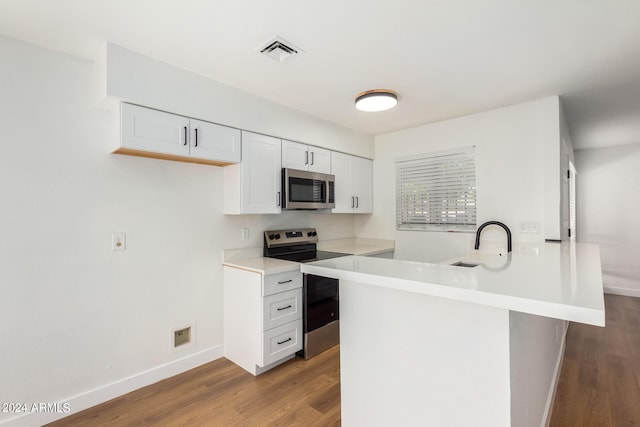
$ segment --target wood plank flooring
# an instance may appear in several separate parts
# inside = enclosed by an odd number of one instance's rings
[[[640,426],[640,298],[635,298],[612,295],[605,295],[606,327],[602,328],[576,323],[571,323],[568,330],[564,360],[553,407],[550,427]]]
[[[179,375],[130,393],[50,424],[48,426],[106,426],[271,426],[340,426],[339,345],[307,361],[297,357],[275,369],[255,377],[226,359],[222,358]]]
[[[339,346],[334,348],[308,361],[296,358],[276,369],[255,377],[223,358],[50,424],[50,426],[256,426],[340,426]],[[605,295],[607,328],[602,328],[573,323],[569,327],[565,354],[552,414],[550,427],[640,426],[640,298]]]

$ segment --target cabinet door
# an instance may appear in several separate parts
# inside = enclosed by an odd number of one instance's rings
[[[234,163],[240,162],[241,158],[241,130],[198,120],[190,119],[191,134],[190,143],[190,153],[191,157]]]
[[[189,132],[189,119],[181,116],[123,103],[121,109],[121,115],[122,147],[151,152],[184,156],[189,156],[188,138]]]
[[[281,209],[281,140],[273,137],[242,131],[242,208],[243,213],[279,213]]]
[[[329,150],[313,146],[309,146],[309,170],[314,172],[330,174],[331,172],[331,151]]]
[[[286,140],[282,140],[282,168],[290,168],[300,170],[308,170],[309,164],[309,147],[308,145]]]
[[[332,210],[332,213],[352,213],[354,205],[354,196],[352,192],[352,156],[341,153],[331,152],[331,172],[335,177],[335,206]]]
[[[356,157],[355,157],[353,158],[352,179],[352,183],[353,193],[356,198],[354,213],[371,213],[373,209],[372,172],[372,160]]]

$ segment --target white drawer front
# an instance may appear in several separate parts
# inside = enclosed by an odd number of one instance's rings
[[[298,270],[292,271],[264,276],[262,295],[265,296],[302,287],[302,273]]]
[[[292,290],[270,295],[263,298],[263,330],[267,330],[302,318],[302,288]]]
[[[302,349],[302,319],[300,319],[269,330],[263,333],[263,363],[259,366],[265,366],[292,354]]]

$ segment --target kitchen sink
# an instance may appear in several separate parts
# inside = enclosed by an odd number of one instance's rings
[[[471,268],[479,266],[480,264],[469,263],[461,261],[459,261],[449,265],[454,266]]]

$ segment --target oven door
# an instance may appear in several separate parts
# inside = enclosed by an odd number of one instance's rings
[[[285,168],[282,171],[282,181],[284,198],[283,209],[325,209],[334,207],[334,176],[325,174]]]
[[[338,279],[330,278],[308,274],[303,274],[303,324],[305,333],[313,331],[339,319],[339,283]]]

